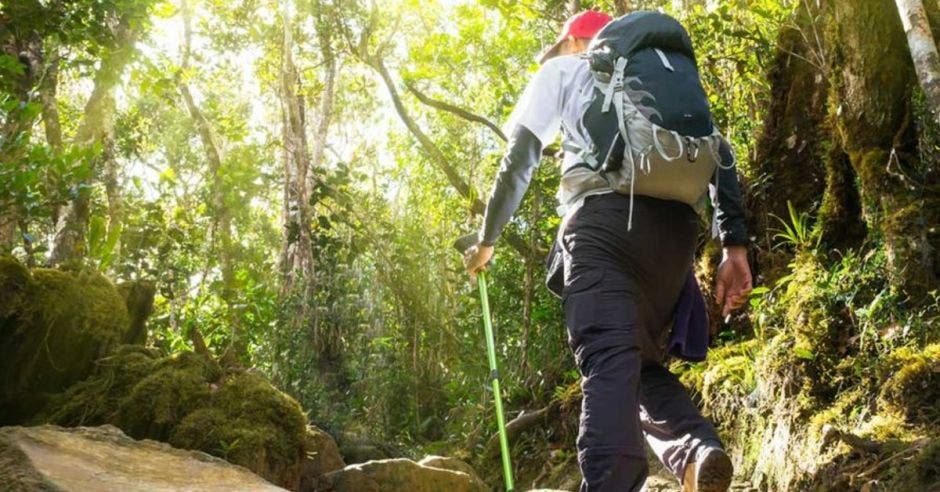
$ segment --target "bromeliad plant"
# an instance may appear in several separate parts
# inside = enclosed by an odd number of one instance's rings
[[[782,228],[774,235],[774,239],[778,239],[782,242],[777,243],[774,248],[789,246],[793,248],[797,254],[815,250],[819,246],[821,235],[813,228],[809,212],[797,212],[791,201],[787,201],[789,219],[787,220],[775,215],[772,216],[781,223]]]

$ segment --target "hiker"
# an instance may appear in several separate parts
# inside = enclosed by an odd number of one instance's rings
[[[508,122],[509,143],[487,205],[478,244],[467,252],[464,263],[473,277],[493,258],[495,241],[520,204],[544,149],[561,131],[564,154],[559,198],[562,221],[550,263],[558,267],[569,343],[582,377],[583,399],[577,447],[582,476],[581,491],[634,491],[643,488],[648,472],[643,436],[666,467],[678,478],[685,491],[724,491],[731,485],[732,465],[712,424],[703,417],[676,376],[663,365],[668,352],[681,355],[697,351],[703,354],[708,342],[703,300],[691,271],[707,189],[711,188],[713,235],[719,235],[724,250],[715,291],[724,316],[743,305],[752,285],[746,253],[747,237],[733,155],[727,142],[714,130],[687,33],[675,20],[656,12],[636,12],[615,20],[598,11],[584,11],[568,19],[555,44],[540,57],[540,66],[521,96]]]

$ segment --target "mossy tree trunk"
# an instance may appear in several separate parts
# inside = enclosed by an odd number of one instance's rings
[[[787,217],[787,202],[792,202],[798,210],[807,210],[813,206],[825,189],[825,156],[827,95],[828,86],[818,47],[808,42],[816,38],[812,32],[812,19],[804,9],[798,9],[793,25],[780,28],[774,62],[768,72],[771,88],[769,104],[761,133],[758,137],[754,165],[756,178],[749,204],[755,221],[758,243],[768,251],[773,245],[773,228],[779,225],[773,217]]]
[[[31,29],[23,31],[18,30],[15,22],[11,26],[6,19],[0,19],[0,53],[18,61],[19,65],[17,71],[10,70],[0,83],[3,90],[14,96],[16,103],[11,105],[0,122],[0,166],[14,166],[25,151],[30,129],[38,114],[32,107],[37,85],[43,80],[44,64],[43,42],[40,33]],[[21,236],[20,226],[22,219],[16,197],[8,193],[6,189],[0,189],[0,252],[7,252],[13,249]]]
[[[113,93],[134,53],[134,44],[138,35],[139,23],[133,22],[129,15],[125,15],[120,20],[114,30],[115,40],[113,46],[105,49],[105,55],[95,76],[94,88],[85,106],[83,116],[74,138],[74,144],[83,148],[93,149],[95,144],[102,144],[99,153],[90,159],[91,171],[89,175],[93,177],[105,166],[109,166],[109,159],[114,159],[112,139],[115,104]],[[55,213],[56,225],[52,248],[48,262],[52,265],[84,255],[84,238],[88,226],[90,201],[89,182],[77,184],[75,196]]]
[[[931,163],[925,161],[919,138],[923,125],[933,124],[919,117],[914,105],[917,81],[902,26],[893,0],[832,0],[818,7],[804,3],[797,9],[792,26],[780,30],[777,59],[769,74],[772,82],[772,100],[757,147],[757,170],[768,179],[755,189],[764,204],[756,210],[758,235],[770,246],[774,221],[769,214],[784,216],[787,202],[792,201],[798,210],[806,211],[818,206],[816,226],[826,248],[856,247],[864,240],[884,243],[890,263],[886,274],[893,288],[919,299],[936,282],[929,224],[936,224],[936,187],[927,182]]]
[[[888,277],[892,286],[910,295],[919,296],[934,284],[932,258],[927,238],[928,216],[925,185],[922,181],[925,165],[920,158],[917,125],[927,123],[917,120],[912,103],[917,81],[902,26],[892,0],[839,0],[831,3],[826,32],[832,56],[832,100],[830,106],[835,113],[835,137],[844,149],[858,178],[863,217],[874,239],[883,238],[889,261]]]

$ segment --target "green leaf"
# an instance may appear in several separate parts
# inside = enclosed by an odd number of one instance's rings
[[[794,347],[794,354],[798,357],[802,359],[811,360],[815,359],[814,353],[808,349],[804,347]]]
[[[89,252],[93,257],[99,257],[101,251],[105,242],[106,232],[106,221],[103,217],[95,215],[91,218],[89,224],[89,228],[87,236],[87,240]]]
[[[153,13],[155,17],[162,18],[166,19],[172,17],[176,14],[178,10],[176,6],[171,2],[159,2],[154,5],[153,9]]]
[[[174,183],[176,182],[177,177],[176,173],[172,167],[169,167],[160,173],[159,178],[161,182]]]

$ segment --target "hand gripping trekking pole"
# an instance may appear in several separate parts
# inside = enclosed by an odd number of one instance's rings
[[[497,366],[495,344],[488,301],[486,271],[480,271],[477,275],[477,279],[481,300],[491,382],[496,412],[503,470],[506,491],[510,492],[514,489],[507,434],[502,405],[498,371]],[[460,238],[453,245],[463,254],[477,243],[477,234],[471,234]]]

